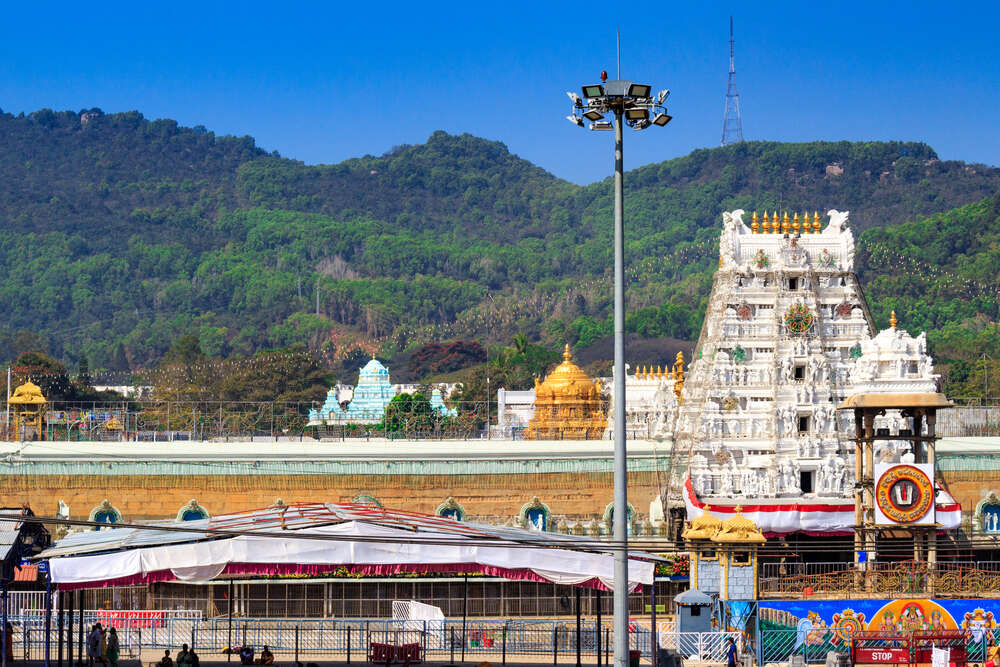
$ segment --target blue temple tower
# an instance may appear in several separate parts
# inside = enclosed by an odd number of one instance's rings
[[[440,389],[434,387],[430,400],[431,409],[440,415],[446,417],[453,417],[457,416],[457,408],[448,408],[444,403]]]
[[[345,410],[340,407],[334,390],[331,389],[323,406],[318,410],[310,410],[310,424],[325,422],[329,424],[334,423],[377,423],[383,419],[386,407],[397,393],[390,381],[388,369],[373,357],[360,371],[358,383],[353,392],[353,398]]]

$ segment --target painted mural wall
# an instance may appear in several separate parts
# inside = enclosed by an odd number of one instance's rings
[[[895,631],[964,629],[971,631],[973,641],[980,642],[987,631],[997,627],[995,614],[1000,611],[1000,600],[968,599],[848,600],[816,600],[761,601],[758,608],[762,630],[796,630],[798,644],[825,643],[829,641],[835,645],[846,645],[856,630]]]

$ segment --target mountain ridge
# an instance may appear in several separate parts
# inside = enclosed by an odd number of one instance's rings
[[[386,355],[421,342],[467,338],[504,341],[518,331],[548,343],[583,346],[600,338],[610,310],[611,220],[613,202],[609,180],[578,187],[511,153],[503,143],[437,131],[423,144],[399,146],[381,156],[365,156],[315,167],[259,149],[251,137],[218,137],[202,127],[185,128],[170,120],[149,121],[136,111],[109,115],[93,108],[82,113],[45,110],[21,116],[0,113],[0,349],[10,359],[20,329],[45,335],[50,352],[69,362],[86,353],[93,368],[139,367],[154,363],[181,334],[197,332],[211,354],[243,353],[301,342],[332,357],[342,353],[345,339],[380,348]],[[891,227],[983,200],[1000,189],[1000,169],[939,159],[930,146],[913,142],[743,142],[653,164],[625,173],[631,330],[645,336],[682,338],[698,326],[710,283],[721,211],[850,209],[856,230]]]

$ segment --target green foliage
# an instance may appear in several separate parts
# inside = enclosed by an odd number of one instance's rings
[[[947,212],[884,229],[868,230],[860,239],[858,261],[860,275],[868,280],[866,290],[876,323],[882,327],[887,326],[891,310],[895,310],[901,326],[912,332],[927,331],[929,345],[945,381],[944,390],[948,395],[958,398],[983,398],[993,375],[1000,381],[1000,332],[997,327],[1000,286],[1000,193],[988,199]],[[996,389],[989,389],[989,396],[1000,394]]]
[[[84,113],[43,110],[27,115],[0,114],[0,354],[9,360],[34,350],[71,363],[86,355],[91,370],[151,368],[168,352],[170,342],[194,334],[206,358],[249,357],[262,350],[297,345],[330,355],[343,331],[391,352],[436,340],[504,340],[515,332],[555,348],[568,341],[580,349],[609,334],[612,194],[611,180],[582,187],[567,183],[510,153],[502,143],[436,132],[424,143],[330,165],[308,166],[258,149],[251,138],[220,137],[167,120],[149,121],[136,112],[108,114],[92,108]],[[899,238],[901,248],[915,247],[929,263],[954,262],[954,252],[976,252],[975,275],[997,275],[988,237],[973,240],[950,209],[984,198],[1000,188],[1000,170],[939,160],[926,144],[821,142],[797,144],[745,142],[639,168],[626,176],[629,331],[641,336],[691,338],[697,333],[715,265],[720,213],[727,209],[851,209],[854,228],[885,228],[935,213],[934,222]],[[962,302],[953,298],[910,319],[937,327],[991,313],[987,294]],[[899,303],[922,286],[873,266],[867,278],[889,305]],[[932,247],[920,249],[920,233],[934,234]],[[839,176],[826,173],[834,163],[844,170]]]
[[[381,428],[388,432],[407,432],[432,430],[438,420],[431,407],[429,399],[421,393],[401,393],[394,396],[386,408]]]

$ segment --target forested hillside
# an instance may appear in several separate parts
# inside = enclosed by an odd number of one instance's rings
[[[44,110],[28,115],[0,115],[0,355],[7,359],[39,347],[69,363],[86,353],[92,369],[134,370],[155,363],[181,335],[196,334],[206,355],[250,354],[268,348],[304,344],[333,361],[364,346],[387,356],[426,342],[477,339],[507,342],[517,332],[554,346],[565,341],[583,348],[609,333],[612,197],[610,180],[582,187],[567,183],[509,152],[502,143],[436,132],[424,143],[330,165],[310,166],[259,150],[251,138],[218,137],[203,128],[183,128],[168,120],[147,121],[139,113],[59,112]],[[746,142],[642,167],[626,175],[630,314],[627,327],[639,336],[689,339],[697,333],[714,266],[720,214],[725,209],[814,211],[849,208],[855,229],[889,228],[983,200],[1000,190],[1000,169],[938,160],[930,146],[913,143],[780,143]],[[995,318],[996,303],[980,299],[971,309],[928,302],[936,327],[978,316]],[[896,270],[873,253],[865,266],[867,281]],[[871,292],[887,302],[904,295],[896,277]],[[951,271],[941,258],[928,255],[922,260]]]
[[[870,230],[863,235],[858,258],[861,277],[867,281],[867,294],[876,318],[885,320],[894,309],[902,325],[913,332],[926,330],[940,371],[945,373],[947,394],[956,397],[980,397],[986,395],[992,374],[994,387],[988,394],[995,397],[1000,379],[1000,330],[997,325],[1000,294],[1000,195],[941,214],[884,229]]]

